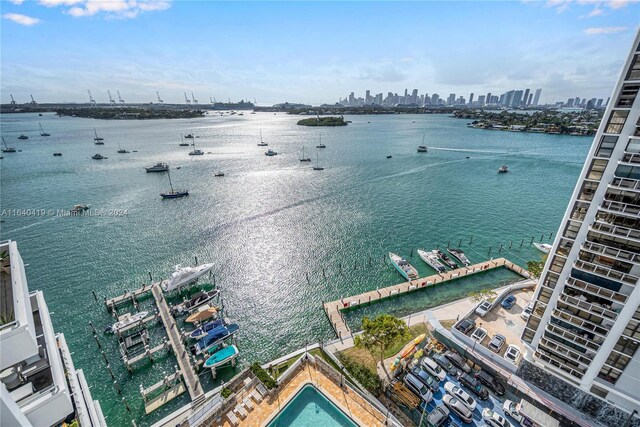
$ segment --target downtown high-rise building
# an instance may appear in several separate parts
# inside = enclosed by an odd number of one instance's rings
[[[550,252],[534,296],[535,305],[521,337],[526,344],[526,360],[583,392],[591,394],[628,413],[640,410],[640,272],[640,97],[640,36],[639,32],[611,97]],[[539,101],[539,89],[533,103]],[[574,99],[575,105],[585,101]]]
[[[535,91],[535,94],[533,98],[533,104],[531,105],[539,105],[540,98],[542,89],[540,88]]]

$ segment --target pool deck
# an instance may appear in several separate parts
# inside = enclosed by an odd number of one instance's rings
[[[460,268],[429,276],[391,286],[370,291],[357,295],[325,303],[323,305],[324,310],[338,338],[343,339],[348,339],[352,338],[352,332],[348,326],[344,317],[341,311],[350,308],[354,308],[360,305],[370,303],[438,284],[492,269],[504,267],[516,273],[525,278],[529,278],[529,274],[526,270],[504,258],[499,258]]]

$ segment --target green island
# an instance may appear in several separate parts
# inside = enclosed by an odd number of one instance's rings
[[[460,110],[454,112],[451,117],[465,119],[474,119],[466,126],[480,129],[499,130],[517,132],[523,132],[557,134],[565,134],[579,136],[591,136],[596,133],[602,117],[602,111],[595,110],[573,111],[547,110],[530,113],[504,111],[500,112],[477,110]]]
[[[119,108],[61,108],[54,110],[58,116],[67,116],[108,120],[135,120],[158,119],[178,119],[204,117],[205,112],[201,110],[183,109],[157,109],[129,107],[121,107]]]
[[[338,117],[332,116],[327,117],[318,117],[303,119],[297,122],[298,125],[307,126],[346,126],[348,123],[345,121],[343,116]]]

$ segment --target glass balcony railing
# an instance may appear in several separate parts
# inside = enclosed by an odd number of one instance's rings
[[[588,241],[585,241],[581,248],[582,249],[589,252],[607,256],[613,258],[620,260],[632,262],[640,265],[640,254],[635,253],[619,249],[601,244]]]
[[[640,208],[636,205],[619,202],[604,199],[600,207],[602,209],[611,212],[616,213],[620,213],[627,214],[632,216],[636,216],[640,215]]]
[[[615,177],[609,185],[609,187],[618,188],[618,189],[635,191],[640,189],[640,180],[625,178],[621,178]]]
[[[560,296],[560,300],[566,304],[580,310],[584,310],[597,316],[604,317],[614,320],[617,318],[618,313],[606,307],[605,305],[596,303],[590,303],[586,300],[584,296],[580,295],[570,296],[563,292]]]
[[[592,224],[590,228],[596,231],[616,236],[640,241],[640,230],[619,226],[598,221],[597,221]],[[640,215],[640,208],[635,208],[638,209],[638,215]]]
[[[599,276],[633,285],[635,285],[638,281],[638,277],[633,275],[620,272],[607,267],[602,266],[591,263],[577,259],[574,263],[574,267],[581,270],[598,275]]]
[[[618,162],[621,163],[640,164],[640,153],[633,153],[625,152],[623,158]]]

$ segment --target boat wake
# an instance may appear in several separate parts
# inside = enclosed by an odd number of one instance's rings
[[[508,153],[505,151],[488,150],[474,149],[459,148],[437,147],[429,146],[428,149],[431,150],[449,151],[458,152],[462,152],[483,153],[487,154],[504,155]]]

